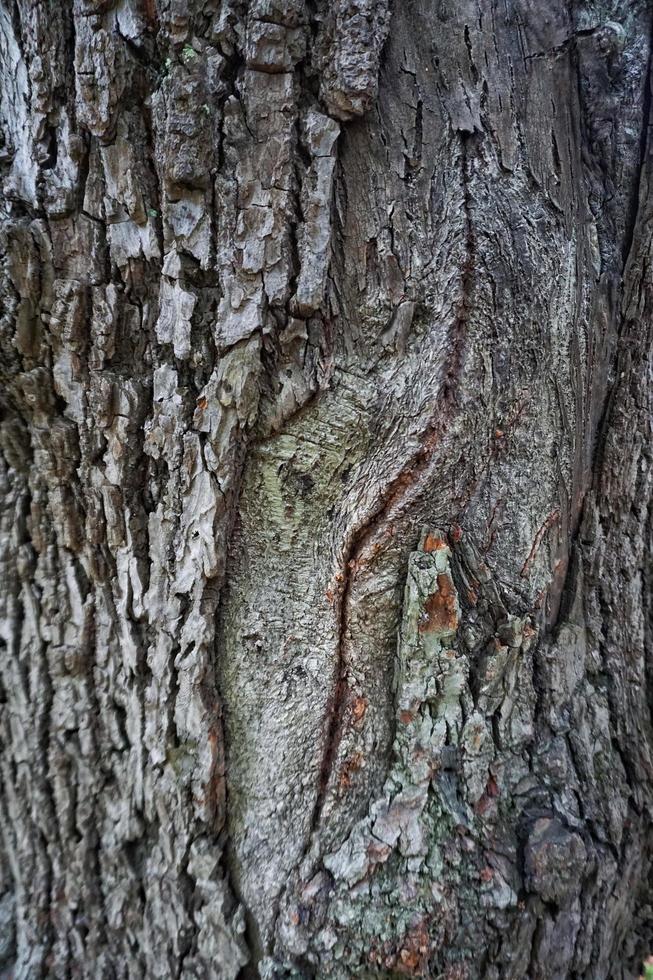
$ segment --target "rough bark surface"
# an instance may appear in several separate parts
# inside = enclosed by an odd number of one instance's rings
[[[651,349],[653,314],[653,147],[650,112],[652,10],[641,0],[266,0],[0,0],[1,358],[0,973],[8,977],[279,978],[422,977],[604,980],[631,977],[653,945],[653,649],[651,643]]]

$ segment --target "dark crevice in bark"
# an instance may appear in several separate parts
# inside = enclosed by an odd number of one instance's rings
[[[648,41],[648,58],[643,95],[642,118],[639,146],[639,157],[637,173],[633,188],[633,198],[627,220],[622,251],[622,282],[626,274],[636,240],[635,236],[639,215],[641,187],[649,145],[649,131],[653,117],[651,110],[653,79],[653,18],[652,16]]]
[[[245,923],[245,930],[243,936],[249,959],[240,969],[238,975],[238,980],[259,980],[258,964],[265,954],[259,927],[256,918],[248,906],[239,883],[238,862],[234,846],[227,829],[223,862],[230,889],[243,911]]]
[[[639,145],[639,159],[634,184],[633,199],[626,226],[622,248],[622,276],[619,294],[623,298],[624,279],[634,247],[637,242],[636,233],[640,212],[640,196],[649,142],[649,132],[652,116],[651,91],[653,80],[653,18],[650,29]],[[610,430],[616,392],[620,381],[620,348],[621,338],[627,327],[624,316],[621,311],[617,331],[616,346],[612,375],[613,381],[607,385],[599,418],[594,432],[590,487],[598,488],[604,463],[605,448]],[[577,518],[572,525],[568,545],[569,562],[561,590],[558,611],[554,621],[549,625],[548,630],[554,637],[567,618],[573,605],[579,571],[583,560],[579,554],[581,532],[588,502],[593,508],[597,506],[597,497],[592,495],[585,498]],[[581,106],[583,102],[578,61],[575,44],[571,48],[578,87],[578,95]],[[576,33],[574,37],[594,34],[596,29]]]
[[[311,836],[317,829],[324,805],[328,786],[336,759],[342,733],[346,697],[348,688],[347,679],[346,641],[349,627],[348,616],[348,606],[352,584],[351,563],[356,552],[357,539],[354,539],[351,548],[345,557],[342,574],[344,578],[344,586],[339,599],[339,616],[338,637],[334,670],[335,682],[327,707],[327,715],[325,747],[319,772],[317,794],[310,825]]]
[[[462,202],[464,217],[464,244],[465,248],[462,264],[460,283],[460,296],[455,312],[455,316],[450,332],[450,351],[448,355],[442,397],[445,404],[455,404],[464,361],[467,324],[472,308],[474,279],[476,272],[476,237],[473,220],[473,199],[471,191],[471,169],[472,149],[482,137],[462,132],[461,137],[461,182],[463,198]]]
[[[42,770],[41,787],[49,813],[49,820],[56,829],[59,837],[60,831],[54,788],[54,775],[52,771],[52,715],[54,699],[54,690],[48,662],[46,644],[41,640],[39,647],[41,666],[41,708],[38,741],[42,754]],[[47,885],[45,890],[49,908],[54,906],[57,897],[53,894],[54,882],[54,871],[50,851],[50,844],[43,831],[39,830],[44,858],[47,854]],[[50,951],[54,943],[54,929],[50,924],[46,931]],[[61,839],[57,843],[61,848]]]
[[[645,559],[653,552],[653,499],[648,503],[646,521],[643,533],[645,545],[644,550],[644,565],[641,571],[642,595],[642,605],[644,617],[644,633],[645,671],[647,683],[647,697],[650,722],[653,727],[653,566],[650,560]]]
[[[526,60],[545,58],[558,55],[564,53],[577,43],[578,39],[588,38],[594,36],[604,28],[604,24],[599,26],[585,29],[579,29],[565,39],[553,48],[543,51],[533,52],[525,56]]]

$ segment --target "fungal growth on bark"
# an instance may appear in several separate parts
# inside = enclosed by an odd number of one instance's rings
[[[653,148],[651,113],[653,10],[645,0],[27,0],[0,0],[0,975],[19,978],[445,978],[449,980],[631,980],[653,950],[653,663],[651,593],[652,512]]]

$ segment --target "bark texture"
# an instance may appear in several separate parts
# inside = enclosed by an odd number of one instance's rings
[[[651,348],[653,316],[653,147],[650,115],[652,10],[642,0],[365,0],[0,0],[1,357],[0,973],[19,978],[289,978],[412,977],[605,980],[632,977],[653,945],[653,650],[651,644]]]

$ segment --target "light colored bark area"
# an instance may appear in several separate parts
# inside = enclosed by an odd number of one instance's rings
[[[0,0],[2,234],[0,599],[2,603],[0,968],[19,977],[266,977],[627,978],[653,939],[650,905],[653,675],[650,608],[652,151],[649,136],[651,13],[645,0],[458,2],[359,0],[66,0]]]

